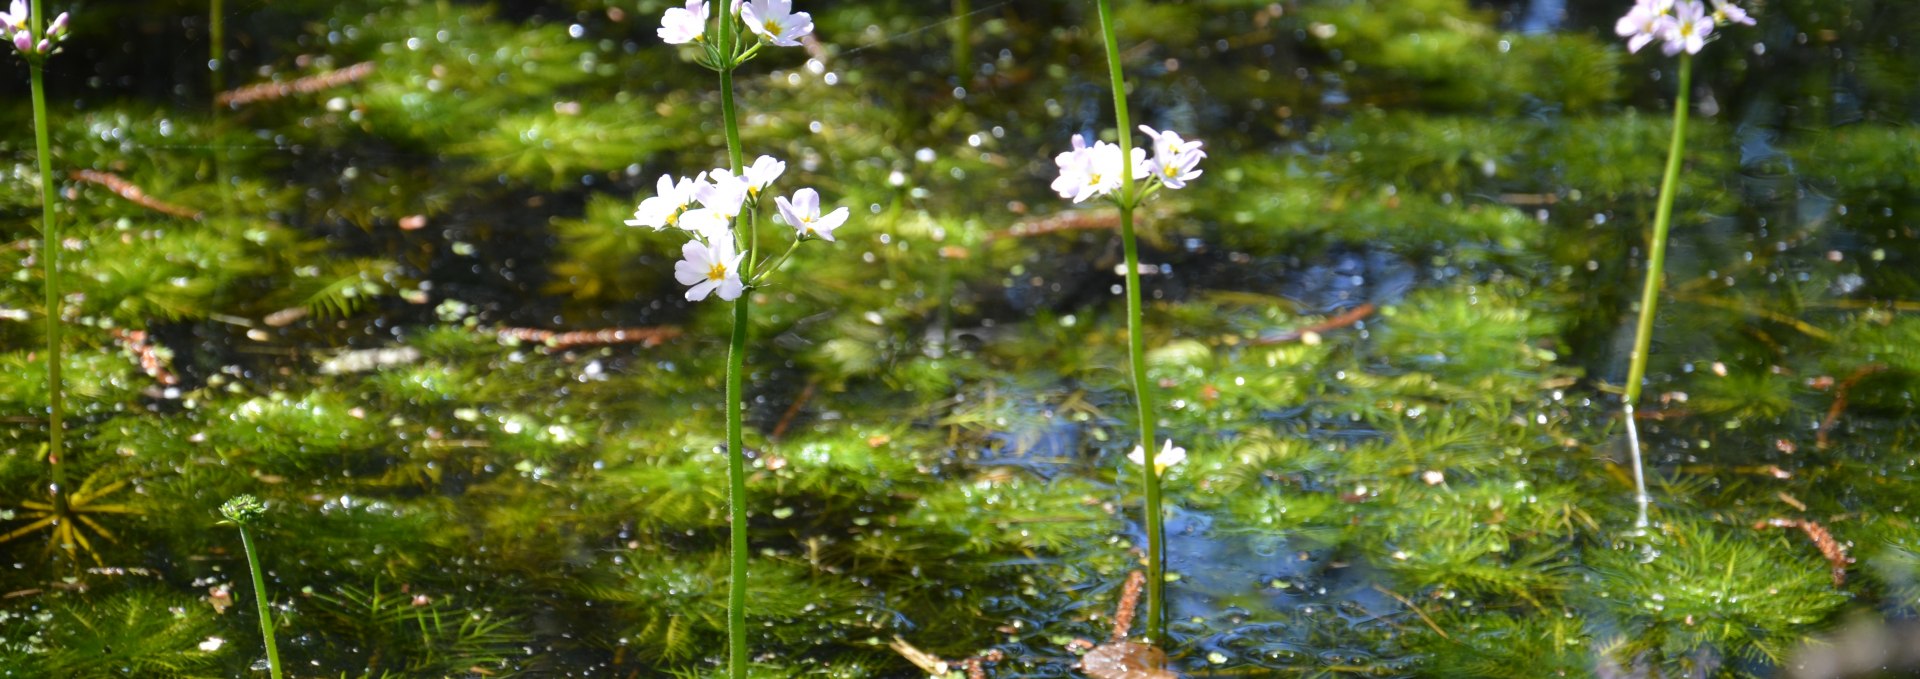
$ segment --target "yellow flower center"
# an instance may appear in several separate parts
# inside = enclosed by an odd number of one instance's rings
[[[724,281],[727,277],[727,267],[721,263],[714,263],[706,274],[709,281]]]
[[[769,19],[764,22],[765,28],[768,34],[775,37],[779,37],[783,31],[783,27],[773,19]]]
[[[1097,173],[1090,175],[1088,185],[1091,186],[1099,185],[1102,179],[1102,175]]]

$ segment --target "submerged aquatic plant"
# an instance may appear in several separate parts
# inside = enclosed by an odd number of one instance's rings
[[[1152,140],[1153,158],[1147,158],[1145,150],[1132,147],[1126,89],[1110,0],[1099,0],[1098,13],[1105,45],[1115,109],[1117,144],[1095,140],[1090,147],[1081,135],[1074,136],[1071,149],[1056,156],[1059,174],[1050,186],[1063,198],[1078,203],[1094,198],[1107,198],[1118,208],[1125,261],[1127,317],[1131,371],[1137,409],[1140,446],[1144,447],[1156,439],[1144,341],[1138,251],[1133,218],[1135,209],[1161,188],[1180,189],[1203,172],[1196,166],[1206,155],[1199,140],[1188,140],[1173,131],[1157,131],[1143,124],[1139,129]],[[1159,455],[1151,468],[1145,467],[1145,452],[1141,452],[1145,493],[1145,529],[1147,540],[1147,637],[1153,643],[1165,642],[1164,573],[1165,561],[1161,503]]]
[[[662,176],[658,183],[659,195],[641,202],[628,225],[679,229],[690,236],[675,267],[675,280],[690,287],[684,295],[692,302],[714,295],[735,305],[728,354],[725,399],[729,490],[730,572],[727,625],[729,642],[728,671],[734,678],[746,677],[748,658],[746,644],[747,533],[745,461],[743,434],[743,381],[751,297],[744,294],[777,270],[802,242],[816,238],[832,241],[832,230],[845,222],[849,212],[843,207],[822,216],[817,191],[803,187],[791,198],[777,198],[779,215],[794,231],[790,245],[778,257],[760,257],[758,227],[765,189],[786,171],[785,162],[762,155],[751,165],[744,164],[732,73],[767,45],[796,46],[814,30],[810,14],[793,11],[791,0],[736,1],[715,20],[711,37],[708,33],[709,6],[701,0],[689,0],[684,7],[670,8],[663,17],[658,35],[669,44],[693,44],[704,48],[698,62],[718,73],[729,165],[689,177]],[[743,28],[759,38],[750,44],[744,40]]]
[[[249,525],[265,513],[265,507],[258,499],[250,495],[242,495],[231,499],[220,507],[220,512],[230,524],[236,526],[241,536],[252,580],[259,620],[271,675],[275,679],[280,679],[282,672],[277,647],[269,600],[267,596],[258,553],[248,529]]]
[[[42,194],[42,221],[41,255],[45,272],[44,288],[46,324],[49,436],[47,456],[52,478],[50,489],[53,517],[56,522],[65,523],[70,513],[65,487],[62,376],[62,322],[59,265],[60,238],[54,216],[55,195],[50,163],[50,136],[44,84],[44,65],[46,60],[68,36],[69,14],[63,12],[46,24],[39,0],[33,0],[30,7],[25,0],[13,0],[6,12],[0,14],[0,32],[29,65],[38,170]],[[70,543],[66,546],[70,554],[74,546]]]
[[[1663,270],[1672,211],[1678,187],[1681,159],[1687,130],[1693,54],[1697,54],[1712,37],[1716,24],[1739,23],[1751,25],[1755,22],[1743,10],[1723,0],[1715,0],[1716,11],[1709,14],[1701,0],[1639,0],[1616,25],[1616,32],[1628,41],[1629,50],[1635,52],[1655,40],[1661,41],[1664,54],[1678,56],[1678,79],[1671,142],[1658,201],[1630,366],[1622,402],[1635,486],[1636,528],[1648,526],[1648,497],[1634,409],[1642,391]]]

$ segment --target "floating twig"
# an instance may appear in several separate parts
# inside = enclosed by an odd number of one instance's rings
[[[1119,216],[1116,211],[1103,211],[1069,210],[1043,218],[1018,222],[1010,228],[989,233],[984,240],[988,243],[1005,238],[1022,238],[1066,231],[1083,230],[1109,230],[1119,227]]]
[[[957,661],[948,661],[920,650],[899,636],[895,636],[888,646],[909,662],[931,676],[944,676],[954,668],[965,668],[968,679],[985,679],[986,675],[985,664],[1004,660],[1004,655],[999,649],[992,649],[966,659]]]
[[[1817,431],[1816,438],[1817,448],[1824,449],[1829,448],[1831,431],[1848,406],[1850,390],[1859,382],[1867,377],[1887,369],[1885,364],[1874,363],[1863,366],[1857,369],[1835,387],[1835,398]]]
[[[1829,563],[1834,586],[1839,587],[1845,584],[1847,566],[1853,562],[1845,546],[1836,540],[1827,529],[1818,522],[1808,519],[1782,518],[1765,519],[1752,525],[1756,531],[1769,527],[1798,528],[1806,533]]]
[[[627,344],[640,344],[644,347],[653,347],[682,335],[682,330],[674,325],[648,328],[614,328],[598,330],[562,332],[531,328],[501,328],[496,331],[501,339],[538,343],[554,349],[568,349],[583,346],[593,346]]]
[[[172,386],[178,384],[178,378],[168,368],[166,358],[162,356],[161,349],[144,330],[136,330],[114,329],[110,335],[124,348],[135,356],[143,372],[163,385]]]
[[[1434,620],[1411,600],[1376,583],[1373,585],[1373,589],[1389,596],[1398,601],[1411,610],[1430,628],[1444,639],[1452,640],[1450,636],[1436,624]]]
[[[224,92],[216,96],[216,105],[239,106],[257,102],[275,100],[295,94],[308,94],[346,85],[364,78],[374,70],[374,62],[363,62],[343,68],[290,81],[261,83]]]
[[[783,437],[795,418],[805,405],[814,396],[818,382],[818,378],[811,378],[804,384],[803,388],[769,434],[769,439],[777,441]]]
[[[1272,336],[1261,337],[1251,342],[1255,346],[1262,346],[1287,343],[1302,340],[1311,335],[1316,337],[1327,332],[1353,325],[1370,316],[1378,310],[1373,303],[1363,303],[1336,316],[1331,317],[1320,323],[1303,328],[1291,330]]]
[[[1114,617],[1111,639],[1115,641],[1125,639],[1129,634],[1140,596],[1146,580],[1144,571],[1131,571],[1123,587],[1122,593]]]
[[[103,186],[130,202],[157,212],[180,218],[197,220],[204,216],[202,212],[181,206],[170,204],[150,196],[137,186],[114,174],[87,169],[71,171],[70,176],[73,180]]]

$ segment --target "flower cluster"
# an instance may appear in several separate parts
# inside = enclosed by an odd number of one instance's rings
[[[1710,13],[1702,0],[1637,0],[1633,8],[1616,23],[1616,34],[1627,39],[1630,52],[1636,52],[1656,40],[1662,42],[1662,51],[1669,57],[1680,53],[1697,54],[1713,36],[1716,27],[1733,24],[1755,25],[1756,21],[1743,9],[1726,0],[1711,0],[1713,9]]]
[[[696,302],[716,293],[723,300],[736,300],[745,289],[776,268],[800,242],[811,239],[834,241],[833,232],[848,220],[849,211],[844,206],[822,215],[818,191],[802,187],[791,196],[777,196],[774,201],[780,219],[795,231],[791,247],[770,266],[755,266],[760,275],[749,281],[743,266],[749,253],[741,250],[736,224],[743,213],[751,218],[762,204],[762,193],[786,170],[786,163],[763,155],[736,176],[724,168],[703,172],[691,178],[664,175],[657,181],[657,195],[641,202],[627,225],[650,227],[657,231],[673,227],[692,236],[682,247],[683,259],[675,264],[675,278],[689,287],[685,297]]]
[[[729,18],[736,23],[735,36],[743,28],[757,36],[759,40],[750,46],[735,45],[731,54],[723,54],[707,35],[712,12],[706,0],[687,0],[684,7],[669,8],[662,17],[662,24],[656,33],[665,43],[678,45],[695,44],[703,46],[707,51],[705,62],[711,68],[722,69],[734,67],[751,58],[763,44],[785,47],[800,46],[800,40],[813,32],[814,26],[809,12],[793,12],[791,0],[731,0]]]
[[[1150,138],[1153,155],[1150,160],[1144,148],[1133,148],[1131,159],[1124,159],[1118,145],[1098,140],[1090,147],[1082,136],[1074,135],[1071,150],[1058,155],[1055,160],[1060,173],[1051,186],[1061,197],[1077,203],[1096,197],[1111,197],[1122,185],[1126,167],[1131,166],[1134,180],[1147,180],[1136,196],[1136,202],[1160,188],[1180,189],[1203,172],[1196,166],[1207,154],[1201,150],[1202,141],[1185,139],[1174,131],[1159,131],[1143,125],[1138,128]]]
[[[0,35],[9,40],[19,53],[30,58],[43,57],[54,52],[57,44],[64,41],[68,35],[69,13],[62,12],[47,25],[43,34],[36,36],[32,30],[30,11],[26,0],[12,0],[9,9],[0,15]]]

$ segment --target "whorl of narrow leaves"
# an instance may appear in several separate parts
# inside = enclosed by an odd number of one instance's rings
[[[265,507],[263,503],[252,495],[240,495],[229,500],[221,506],[220,512],[229,522],[243,526],[248,525],[265,513]]]

